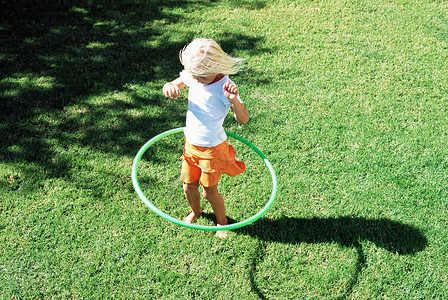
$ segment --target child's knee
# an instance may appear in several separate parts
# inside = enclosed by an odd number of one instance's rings
[[[199,186],[197,183],[183,183],[183,189],[184,193],[189,193],[197,191]]]
[[[203,194],[204,198],[209,199],[209,197],[212,197],[218,194],[217,188],[216,184],[215,186],[209,187],[204,187],[203,192]]]

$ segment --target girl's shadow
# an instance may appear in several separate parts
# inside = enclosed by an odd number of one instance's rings
[[[401,255],[412,255],[424,249],[427,245],[427,239],[417,228],[398,222],[386,219],[370,219],[351,217],[321,218],[309,218],[311,219],[283,217],[277,220],[262,219],[251,225],[239,229],[234,232],[250,235],[261,240],[259,247],[254,255],[251,268],[250,278],[253,289],[261,299],[267,299],[257,286],[254,276],[256,272],[257,264],[264,259],[265,242],[277,242],[289,244],[304,243],[337,243],[344,247],[354,247],[357,251],[359,257],[357,263],[356,270],[344,294],[341,298],[346,298],[351,292],[356,283],[361,272],[365,265],[365,258],[360,241],[367,240],[388,251]]]

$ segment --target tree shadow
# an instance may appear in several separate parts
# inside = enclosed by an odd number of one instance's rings
[[[356,284],[359,276],[365,266],[366,259],[360,241],[367,240],[388,251],[400,255],[413,255],[426,247],[428,242],[424,235],[417,228],[398,222],[386,219],[370,219],[350,217],[324,218],[312,218],[308,219],[284,217],[277,220],[262,219],[249,226],[236,230],[236,232],[252,236],[262,240],[251,264],[250,279],[254,292],[262,299],[267,299],[257,285],[254,276],[259,262],[263,261],[265,244],[271,242],[290,244],[305,243],[337,243],[343,247],[356,248],[358,255],[358,259],[355,271],[341,299],[348,297]]]
[[[3,0],[0,16],[0,116],[0,160],[7,162],[24,162],[23,172],[35,173],[42,169],[49,171],[35,176],[67,176],[71,162],[53,159],[58,153],[57,148],[71,148],[74,144],[98,151],[133,157],[145,141],[168,128],[183,126],[185,117],[185,101],[166,99],[161,93],[161,83],[177,77],[181,67],[178,57],[179,50],[194,37],[195,33],[186,29],[182,32],[167,32],[166,26],[184,21],[183,16],[174,11],[181,9],[191,9],[213,5],[212,1],[152,0],[97,0],[42,0]],[[269,50],[259,48],[260,38],[241,34],[223,34],[221,42],[228,49],[247,49],[252,53]],[[135,113],[149,108],[158,113],[152,115]],[[96,98],[107,99],[99,103]]]
[[[183,116],[170,113],[177,109],[173,102],[163,102],[162,95],[147,93],[147,97],[139,97],[129,90],[129,84],[144,84],[170,75],[175,67],[176,50],[182,46],[182,42],[167,42],[153,47],[145,43],[155,40],[162,35],[163,26],[152,26],[156,22],[175,23],[183,20],[171,14],[163,12],[164,8],[188,6],[187,1],[88,1],[32,1],[21,0],[17,1],[3,1],[4,9],[1,15],[0,37],[3,42],[1,46],[0,117],[0,160],[8,162],[25,162],[24,171],[36,172],[40,169],[48,170],[46,175],[58,177],[67,175],[70,164],[58,165],[53,158],[58,154],[54,147],[68,148],[75,144],[90,146],[99,151],[127,154],[135,151],[137,143],[127,137],[131,131],[141,136],[152,136],[158,128],[181,122]],[[169,107],[154,118],[144,116],[133,118],[129,115],[128,110],[140,110],[147,106]],[[110,94],[112,98],[106,104],[88,100]],[[113,98],[113,93],[128,93],[129,98],[126,102]],[[79,114],[67,113],[66,108],[78,106]],[[118,124],[106,124],[116,119]],[[28,162],[39,167],[33,169]]]

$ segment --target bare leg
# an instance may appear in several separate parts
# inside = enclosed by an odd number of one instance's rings
[[[187,223],[192,223],[199,217],[202,212],[200,204],[200,194],[198,190],[199,184],[199,180],[193,183],[184,183],[183,186],[184,193],[187,200],[191,209],[191,211],[188,216],[187,215],[183,221]]]
[[[214,211],[216,216],[217,224],[219,226],[228,224],[228,221],[225,214],[225,208],[224,201],[222,197],[219,193],[217,189],[217,185],[213,185],[215,186],[208,187],[204,187],[204,196],[208,201],[211,205]],[[226,237],[227,235],[227,231],[217,231],[215,235],[222,239]]]

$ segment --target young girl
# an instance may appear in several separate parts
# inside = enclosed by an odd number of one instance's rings
[[[182,161],[181,179],[185,196],[191,208],[190,212],[183,222],[192,223],[201,215],[199,185],[203,185],[203,195],[211,205],[215,213],[218,226],[228,224],[225,212],[224,201],[217,189],[218,181],[223,173],[233,177],[245,171],[245,164],[235,159],[235,149],[227,143],[227,137],[222,126],[229,109],[233,111],[234,118],[243,125],[249,121],[249,113],[239,97],[239,92],[237,88],[227,75],[234,74],[243,69],[243,60],[234,58],[225,53],[213,39],[195,39],[180,52],[180,60],[184,68],[179,77],[163,86],[163,92],[166,97],[177,98],[182,88],[189,87],[188,102],[188,108],[186,116],[186,127],[184,131],[186,139]],[[221,238],[227,237],[226,231],[217,231],[216,235]]]

